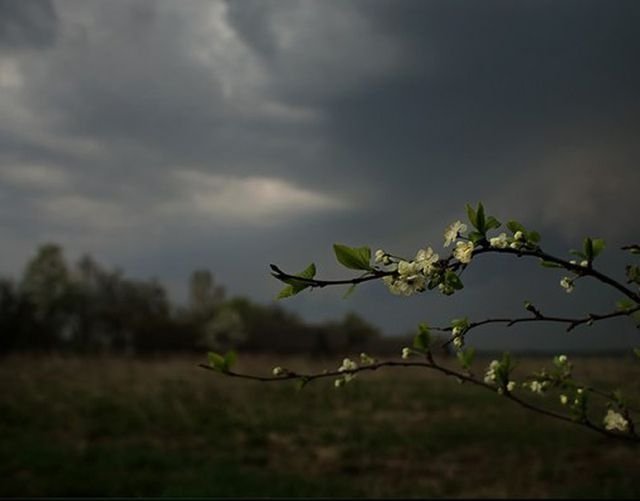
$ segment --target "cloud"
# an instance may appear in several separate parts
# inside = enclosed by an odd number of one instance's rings
[[[55,43],[57,27],[57,18],[54,5],[50,0],[0,0],[0,48],[20,49],[27,48],[40,48],[49,46]]]
[[[44,218],[54,225],[58,225],[71,230],[96,234],[107,231],[108,232],[134,226],[138,217],[115,202],[108,200],[103,200],[92,198],[82,195],[70,195],[54,196],[40,200],[38,204],[42,210]]]
[[[571,239],[589,234],[616,239],[628,238],[640,230],[640,225],[633,203],[637,200],[640,183],[640,170],[636,167],[640,149],[635,138],[624,137],[621,130],[615,130],[613,136],[604,136],[593,131],[586,133],[583,127],[576,130],[584,136],[578,141],[566,140],[563,145],[551,147],[537,159],[528,162],[529,167],[523,172],[512,172],[498,189],[493,198],[498,201],[496,209],[502,210],[513,209],[514,217],[535,222]]]
[[[164,211],[192,214],[209,220],[232,225],[243,224],[264,226],[278,224],[307,216],[312,213],[347,209],[349,205],[344,201],[333,196],[298,186],[285,180],[261,176],[237,177],[207,173],[191,170],[180,170],[175,175],[181,197],[164,205]]]
[[[48,191],[68,188],[70,183],[70,177],[66,171],[60,168],[50,166],[33,164],[5,164],[0,166],[0,177],[3,182],[11,184],[15,188],[31,189]]]

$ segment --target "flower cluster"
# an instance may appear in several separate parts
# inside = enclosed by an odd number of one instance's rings
[[[501,362],[497,360],[493,360],[490,364],[485,374],[484,379],[485,384],[495,384],[499,385],[498,393],[503,394],[505,388],[507,392],[512,392],[515,388],[517,384],[513,381],[507,381],[505,386],[502,380],[501,373],[503,371]]]
[[[457,220],[445,229],[444,238],[445,238],[444,247],[448,247],[452,243],[458,238],[459,234],[467,231],[467,225],[461,222],[462,221]]]
[[[427,247],[418,251],[413,261],[400,260],[396,263],[391,262],[391,257],[382,250],[376,251],[376,261],[393,267],[394,274],[385,276],[383,280],[393,294],[409,296],[418,292],[423,292],[426,288],[427,282],[436,270],[436,264],[439,259],[439,255],[435,253],[431,247]]]
[[[488,384],[496,383],[498,379],[497,372],[500,366],[500,362],[497,360],[493,360],[490,364],[488,369],[485,374],[484,382]]]
[[[561,279],[560,283],[561,287],[565,289],[566,293],[571,293],[574,289],[574,280],[569,277],[566,276]]]
[[[493,237],[489,239],[489,243],[491,247],[501,249],[508,248],[510,243],[506,233],[502,232],[504,233],[500,233],[497,237]]]
[[[523,387],[528,388],[534,393],[541,394],[539,395],[543,395],[549,384],[547,381],[531,380],[533,381],[523,383]]]
[[[609,409],[603,420],[603,423],[606,429],[611,431],[614,430],[625,432],[629,430],[629,422],[619,413]]]
[[[339,378],[335,380],[334,384],[336,388],[338,388],[351,381],[357,375],[349,371],[352,371],[358,369],[358,364],[350,359],[349,358],[345,358],[340,366],[337,370],[340,372],[345,372],[345,374]]]
[[[376,363],[376,359],[363,352],[363,353],[360,354],[360,361],[362,365],[370,365]]]
[[[274,367],[272,371],[273,376],[277,376],[276,377],[285,375],[288,373],[287,369],[283,368],[284,367],[276,366],[278,367]]]

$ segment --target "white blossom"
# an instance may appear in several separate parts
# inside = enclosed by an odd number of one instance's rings
[[[339,372],[354,370],[358,368],[358,367],[357,363],[348,358],[345,358],[342,363],[342,364],[338,369]]]
[[[524,240],[524,235],[522,231],[516,231],[514,234],[514,236],[515,240],[520,241]]]
[[[571,293],[573,291],[574,287],[573,282],[570,278],[565,276],[561,279],[560,283],[561,287],[563,287],[567,293]]]
[[[339,372],[342,372],[355,370],[358,368],[358,364],[350,359],[349,358],[345,358],[342,363],[342,364],[338,369]],[[342,378],[345,384],[355,377],[356,375],[348,372]]]
[[[566,405],[568,403],[568,399],[567,395],[563,394],[561,394],[559,398],[562,405]]]
[[[618,430],[624,432],[628,430],[629,426],[629,422],[620,414],[610,409],[609,409],[606,415],[603,420],[603,424],[607,430]]]
[[[507,387],[507,391],[511,392],[515,389],[516,385],[517,384],[513,381],[509,381],[507,384],[506,389]]]
[[[435,264],[439,259],[439,255],[433,251],[432,247],[427,247],[427,248],[418,250],[415,260],[416,263],[423,273],[427,275],[431,273]]]
[[[383,278],[383,280],[393,294],[410,296],[415,293],[424,291],[426,287],[426,277],[421,273],[420,266],[414,261],[403,261],[398,262],[398,276],[388,275]]]
[[[489,241],[491,247],[498,248],[502,249],[508,247],[509,244],[506,233],[501,233],[496,237],[490,238]]]
[[[460,241],[456,243],[456,247],[453,252],[454,257],[462,263],[466,264],[470,262],[472,257],[472,253],[474,249],[474,245],[473,242],[464,242]]]
[[[444,235],[445,241],[443,246],[447,247],[452,243],[453,243],[461,232],[465,232],[467,229],[467,225],[458,220],[446,228]]]
[[[544,387],[542,383],[536,380],[532,381],[529,386],[530,390],[535,393],[541,394],[543,393]]]
[[[484,381],[485,383],[490,384],[495,382],[497,378],[497,374],[496,373],[500,365],[500,364],[497,360],[493,360],[490,364],[485,374]]]
[[[375,363],[376,360],[374,358],[363,352],[363,353],[360,354],[360,358],[361,364],[365,365],[369,365]]]
[[[392,294],[399,295],[401,294],[400,290],[397,285],[397,279],[392,275],[388,275],[383,277],[383,283],[385,283]]]
[[[588,263],[589,264],[587,260],[583,260],[580,262],[580,266],[583,267],[588,267]]]
[[[285,374],[286,370],[283,368],[279,366],[273,368],[272,372],[274,376],[280,376],[284,374]]]
[[[408,359],[411,355],[411,349],[407,347],[404,347],[402,350],[402,358],[404,359]]]
[[[375,262],[378,263],[382,263],[386,254],[385,250],[379,249],[375,251]]]
[[[566,355],[559,355],[558,358],[558,362],[563,365],[567,363],[568,361],[568,359]]]
[[[453,343],[456,348],[462,348],[462,347],[464,344],[464,339],[460,336],[456,336],[458,337],[453,338]]]

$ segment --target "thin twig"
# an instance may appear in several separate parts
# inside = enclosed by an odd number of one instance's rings
[[[419,367],[434,370],[459,380],[468,382],[496,393],[497,387],[489,384],[470,375],[453,370],[436,363],[432,356],[425,362],[408,362],[388,361],[359,366],[359,367],[342,371],[336,370],[317,373],[304,374],[288,371],[279,376],[260,376],[235,372],[230,370],[220,371],[205,364],[198,364],[201,368],[217,372],[230,377],[246,379],[263,382],[281,382],[287,380],[302,380],[305,384],[314,380],[335,377],[339,377],[349,374],[353,375],[365,371],[373,371],[385,367]],[[640,436],[633,434],[622,434],[613,432],[597,426],[589,421],[577,421],[569,416],[554,412],[534,405],[516,396],[512,393],[504,390],[503,396],[522,407],[545,416],[584,427],[611,438],[640,443]]]

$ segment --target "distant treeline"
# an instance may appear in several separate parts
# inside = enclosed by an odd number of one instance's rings
[[[20,279],[0,278],[0,354],[15,352],[51,352],[145,354],[168,352],[201,352],[209,349],[218,350],[235,349],[248,352],[301,353],[320,356],[367,351],[371,353],[395,353],[406,339],[382,337],[378,330],[355,313],[349,313],[341,320],[312,325],[278,305],[262,306],[244,297],[227,298],[224,287],[215,283],[214,276],[209,270],[194,270],[189,279],[189,299],[186,305],[173,304],[163,286],[156,280],[137,280],[125,277],[121,271],[106,269],[87,254],[72,265],[68,263],[60,245],[47,244],[40,247],[35,257],[28,262]]]

